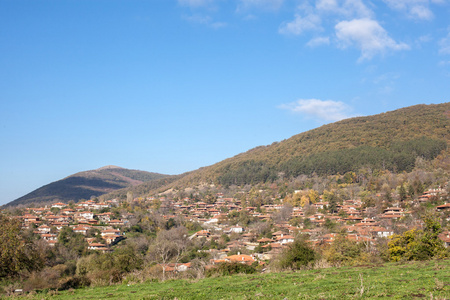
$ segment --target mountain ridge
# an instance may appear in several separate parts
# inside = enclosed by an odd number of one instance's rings
[[[77,202],[83,199],[89,199],[92,197],[97,197],[122,188],[136,186],[148,181],[155,180],[170,176],[164,174],[128,169],[111,165],[96,169],[79,172],[68,176],[62,179],[45,185],[4,205],[5,207],[9,206],[37,204],[59,201],[67,202],[71,200]]]

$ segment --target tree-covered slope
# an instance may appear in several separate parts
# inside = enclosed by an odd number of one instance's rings
[[[5,206],[13,206],[22,204],[26,205],[34,203],[40,203],[52,201],[61,201],[66,202],[72,200],[76,202],[82,199],[88,199],[93,196],[95,197],[120,189],[127,187],[136,186],[146,182],[166,177],[167,175],[136,170],[132,170],[113,166],[108,166],[99,169],[81,172],[67,177],[63,179],[46,185],[33,191],[32,192],[9,203]]]
[[[374,169],[388,169],[394,171],[408,171],[414,168],[416,158],[433,159],[443,150],[447,149],[450,136],[450,102],[436,105],[417,105],[371,116],[351,118],[323,126],[294,136],[286,140],[274,143],[268,146],[261,146],[220,162],[214,165],[195,171],[181,179],[177,184],[183,186],[187,184],[202,182],[207,182],[226,185],[235,184],[247,184],[271,181],[283,176],[289,177],[315,173],[319,175],[342,174],[351,171],[356,171],[363,167],[370,167]]]

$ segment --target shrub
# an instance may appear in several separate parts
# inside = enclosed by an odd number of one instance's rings
[[[241,273],[248,274],[252,274],[256,272],[257,271],[255,267],[253,265],[249,265],[237,262],[232,262],[234,263],[222,263],[217,266],[217,267],[207,270],[206,275],[208,277],[215,275],[226,276]]]
[[[390,261],[413,260],[425,260],[433,258],[441,258],[449,256],[449,251],[445,249],[443,243],[438,236],[441,231],[441,227],[438,219],[432,216],[426,216],[424,219],[425,227],[423,230],[413,229],[405,232],[401,235],[394,235],[389,238],[391,239],[388,243],[388,251]]]
[[[348,239],[345,234],[339,234],[333,242],[324,252],[324,256],[327,261],[335,265],[351,265],[361,261],[363,250],[363,244]]]
[[[306,239],[296,239],[293,243],[289,244],[288,248],[284,250],[281,254],[279,262],[281,268],[286,269],[290,268],[296,270],[303,268],[313,263],[316,259],[316,254],[314,250],[308,245]]]

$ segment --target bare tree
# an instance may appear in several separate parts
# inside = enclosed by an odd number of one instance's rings
[[[185,251],[188,245],[189,241],[187,235],[187,229],[183,227],[175,227],[169,230],[164,230],[159,232],[153,244],[149,249],[149,254],[153,259],[161,264],[163,271],[163,280],[165,280],[166,274],[166,270],[169,262],[174,260],[177,264]]]
[[[273,218],[274,222],[278,224],[282,222],[288,221],[290,219],[293,208],[291,204],[287,203],[286,202],[278,212],[273,214]]]
[[[161,231],[157,236],[152,246],[149,250],[149,254],[153,257],[154,261],[160,262],[162,267],[163,273],[163,280],[165,280],[165,275],[167,266],[170,260],[174,256],[175,243],[167,238],[167,231]]]

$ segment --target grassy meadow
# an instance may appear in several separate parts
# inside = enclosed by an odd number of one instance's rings
[[[65,291],[31,294],[24,296],[28,299],[192,299],[353,299],[357,298],[368,299],[450,299],[450,260],[436,260],[432,261],[404,263],[392,263],[376,266],[347,267],[307,270],[303,271],[217,277],[198,280],[168,280],[164,282],[154,282],[134,284],[125,284]]]

